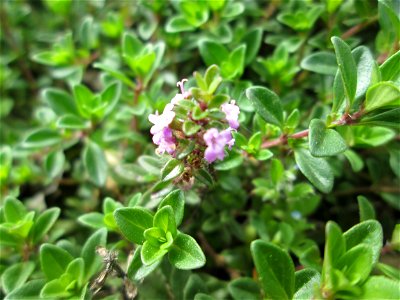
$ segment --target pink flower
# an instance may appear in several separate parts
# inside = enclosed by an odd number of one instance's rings
[[[158,112],[155,114],[151,114],[148,118],[150,122],[154,124],[149,131],[154,135],[152,139],[155,144],[159,146],[156,150],[156,154],[163,154],[166,152],[170,154],[174,154],[176,147],[175,140],[173,136],[172,131],[169,127],[173,120],[175,116],[175,112],[173,111],[174,105],[170,103],[165,106],[162,114],[158,116]]]
[[[179,101],[183,100],[186,98],[183,95],[178,93],[178,94],[175,95],[171,100],[170,104],[171,104],[175,105],[179,103]]]
[[[203,138],[207,145],[205,152],[205,159],[210,163],[214,162],[216,159],[223,160],[225,156],[224,148],[227,144],[230,149],[234,143],[230,129],[225,130],[219,133],[216,128],[212,128],[207,130],[203,137]]]
[[[173,120],[175,116],[175,112],[172,111],[174,105],[170,103],[165,106],[163,113],[159,116],[157,111],[156,114],[150,114],[148,118],[150,122],[154,124],[151,128],[150,131],[153,135],[163,130],[164,128],[169,126]]]
[[[234,100],[233,100],[229,103],[225,103],[221,105],[221,110],[225,113],[226,119],[228,122],[230,127],[234,129],[237,129],[239,126],[238,118],[240,111],[239,107],[236,105]]]
[[[186,92],[184,89],[184,83],[188,81],[185,77],[184,79],[181,79],[183,80],[177,82],[177,87],[179,87],[181,91],[181,94],[177,94],[174,98],[179,95],[183,97],[183,99],[186,99],[190,97],[191,96],[190,92]]]
[[[156,150],[157,155],[158,154],[163,154],[166,152],[170,154],[172,154],[175,152],[176,148],[175,140],[172,134],[172,130],[168,127],[167,127],[153,135],[153,143],[159,146]]]

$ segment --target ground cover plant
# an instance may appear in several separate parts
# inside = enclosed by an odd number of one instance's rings
[[[5,0],[1,2],[0,117],[0,273],[1,297],[5,299],[235,299],[400,299],[400,293],[400,198],[400,54],[399,50],[400,4],[399,0],[286,0],[254,1],[215,0],[211,1]]]

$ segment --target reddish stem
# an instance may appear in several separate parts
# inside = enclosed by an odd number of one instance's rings
[[[278,138],[274,140],[269,141],[265,141],[261,146],[261,148],[270,148],[276,146],[287,144],[288,139],[298,139],[306,137],[308,137],[309,133],[309,129],[306,129],[288,136],[285,134],[282,135]],[[357,112],[352,115],[348,114],[344,114],[340,119],[332,123],[333,125],[338,126],[349,125],[355,123],[362,116],[364,112],[362,108],[361,110]]]

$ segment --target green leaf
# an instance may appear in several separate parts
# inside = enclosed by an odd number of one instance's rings
[[[0,186],[6,184],[8,176],[9,176],[11,169],[13,156],[12,158],[12,152],[11,147],[7,146],[3,146],[1,147],[0,148],[0,164],[2,167],[0,170]]]
[[[82,85],[75,85],[73,88],[73,92],[76,104],[79,112],[81,116],[85,118],[90,119],[92,113],[96,107],[93,106],[93,100],[95,96],[86,86]]]
[[[284,12],[278,15],[278,20],[282,23],[298,31],[303,31],[311,29],[315,22],[323,11],[323,8],[319,5],[315,5],[310,8],[299,9],[295,12]]]
[[[272,91],[266,88],[259,86],[254,86],[246,90],[246,95],[249,100],[251,100],[257,112],[266,122],[282,127],[283,123],[283,111],[281,102],[278,96]]]
[[[103,202],[103,206],[102,208],[103,212],[105,215],[111,213],[113,213],[116,209],[121,208],[124,206],[120,203],[109,197],[106,197]]]
[[[83,20],[81,25],[79,29],[79,40],[85,49],[95,49],[98,45],[98,32],[96,27],[95,26],[94,21],[92,16],[86,16]]]
[[[204,91],[207,91],[208,87],[208,85],[203,77],[200,72],[196,71],[194,73],[194,77],[196,81],[196,83],[199,88]]]
[[[74,282],[75,280],[78,284],[78,288],[82,286],[84,280],[84,276],[85,262],[83,258],[79,257],[80,258],[76,258],[68,264],[65,274],[63,276],[66,274],[70,275],[70,278],[71,276]]]
[[[250,138],[248,142],[248,150],[249,152],[256,151],[260,148],[262,141],[262,139],[261,132],[255,132]]]
[[[342,112],[344,109],[345,92],[344,89],[343,82],[341,79],[341,74],[339,69],[336,73],[334,80],[333,87],[334,97],[332,105],[332,113]]]
[[[50,229],[54,224],[58,218],[60,214],[60,210],[58,207],[54,207],[44,211],[37,219],[34,224],[32,230],[32,240],[33,244],[37,244],[44,236]]]
[[[203,168],[202,168],[198,170],[196,170],[198,171],[194,174],[196,179],[200,182],[208,186],[212,186],[214,185],[214,181],[213,177],[208,171]]]
[[[51,129],[43,128],[44,129],[39,129],[34,131],[27,135],[23,142],[22,141],[22,146],[29,149],[42,148],[53,146],[60,143],[61,141],[61,137],[58,132],[55,131]]]
[[[223,62],[228,60],[229,54],[228,50],[221,44],[213,41],[206,40],[202,40],[199,44],[199,50],[202,57],[206,65],[210,65],[210,66],[214,64],[219,65]]]
[[[385,61],[380,67],[380,69],[382,76],[382,80],[385,81],[391,81],[399,83],[400,79],[400,67],[399,69],[400,61],[400,50],[399,50]]]
[[[292,299],[294,292],[295,283],[294,270],[294,264],[287,252],[275,245],[261,240],[256,240],[251,243],[251,252],[260,281],[266,297],[272,299]]]
[[[133,58],[137,57],[141,53],[143,49],[143,45],[140,41],[134,34],[127,32],[125,32],[122,38],[122,48],[123,54]]]
[[[400,178],[400,168],[398,167],[400,164],[400,149],[396,148],[394,149],[390,149],[389,152],[390,156],[389,163],[392,170],[396,175],[396,176]]]
[[[396,280],[400,280],[400,269],[383,263],[378,263],[376,266],[381,272],[390,278]]]
[[[68,114],[61,116],[57,121],[56,127],[64,129],[79,130],[86,129],[90,128],[90,122],[86,121],[82,119],[78,116],[70,114]]]
[[[162,249],[158,246],[154,246],[153,244],[148,241],[145,241],[142,247],[141,252],[141,259],[144,264],[148,266],[152,266],[151,265],[159,262],[162,258],[168,251],[169,250],[163,249]]]
[[[202,126],[197,124],[194,122],[190,120],[186,120],[183,124],[183,125],[182,129],[186,136],[190,136],[195,134],[200,130]]]
[[[106,106],[105,109],[104,114],[105,116],[112,112],[115,107],[117,104],[121,96],[121,84],[118,82],[113,82],[104,89],[101,94],[101,102]]]
[[[67,114],[77,115],[78,111],[74,100],[72,96],[66,92],[60,89],[54,88],[48,88],[43,91],[43,96],[44,100],[51,108],[57,115],[61,116]]]
[[[208,2],[209,7],[214,11],[218,11],[222,9],[226,3],[226,0],[215,0],[217,1],[212,1]]]
[[[318,119],[314,119],[310,122],[309,133],[309,146],[310,152],[313,156],[318,157],[334,156],[345,151],[347,148],[346,142],[344,140],[338,132],[332,129],[327,129],[324,121]]]
[[[27,212],[26,208],[25,207],[22,202],[18,200],[11,197],[7,197],[4,203],[3,210],[4,208],[4,215],[6,222],[12,223],[16,223],[21,220],[26,216]]]
[[[170,19],[165,26],[165,28],[166,32],[171,33],[175,33],[187,31],[192,31],[196,29],[196,27],[189,23],[184,16],[175,16]]]
[[[259,160],[263,161],[269,159],[273,156],[273,152],[269,151],[271,150],[266,149],[262,149],[258,151],[254,156],[257,160]]]
[[[88,226],[95,229],[99,229],[105,226],[104,221],[103,223],[104,216],[103,214],[96,212],[93,212],[80,216],[77,221],[86,226]]]
[[[206,300],[210,300],[208,299],[204,299],[204,297],[199,298],[198,294],[200,293],[204,293],[208,292],[207,286],[202,278],[197,274],[191,274],[188,279],[183,289],[183,300],[193,300],[191,299],[197,300],[201,300],[199,299]]]
[[[96,248],[99,246],[105,247],[107,238],[107,230],[104,228],[102,228],[92,234],[87,240],[83,246],[81,253],[81,257],[84,259],[84,264],[85,272],[84,270],[85,278],[88,280],[101,269],[102,262],[101,258],[96,254]]]
[[[241,277],[243,278],[238,278],[232,281],[228,284],[228,290],[230,294],[233,298],[235,300],[244,300],[242,299],[251,300],[259,300],[260,298],[260,289],[258,285],[253,279],[246,277]]]
[[[365,221],[371,219],[375,219],[375,211],[373,205],[369,202],[367,198],[363,196],[359,196],[357,197],[359,208],[360,218],[360,222]]]
[[[342,153],[345,155],[349,162],[353,171],[356,172],[357,172],[361,171],[364,166],[364,163],[362,158],[355,152],[349,149]]]
[[[332,190],[334,181],[334,177],[333,172],[330,166],[327,161],[323,158],[319,158],[312,156],[308,150],[304,149],[295,149],[295,160],[300,170],[313,185],[319,190],[324,193],[328,193]]]
[[[158,248],[162,247],[160,246],[169,241],[167,241],[167,236],[165,231],[158,227],[153,227],[144,231],[144,236],[147,242],[148,242],[154,246]],[[165,247],[162,248],[165,249]]]
[[[244,35],[240,43],[244,43],[246,45],[245,64],[246,65],[250,64],[254,59],[257,55],[261,45],[262,35],[263,32],[261,27],[259,27],[251,30]]]
[[[136,85],[123,73],[110,67],[105,64],[97,62],[93,64],[93,67],[104,71],[108,73],[115,78],[119,80],[125,84],[132,88],[135,88]]]
[[[379,82],[369,88],[366,95],[365,106],[365,111],[371,111],[377,109],[377,108],[388,107],[398,108],[400,105],[400,89],[391,82]]]
[[[29,300],[35,300],[40,299],[40,292],[46,282],[44,279],[35,279],[37,280],[32,280],[26,283],[20,287],[15,289],[4,298],[6,300],[22,300],[20,299]]]
[[[365,146],[369,146],[376,147],[384,144],[392,140],[395,136],[395,132],[391,129],[383,127],[373,126],[375,127],[365,126],[352,126],[352,132],[354,136],[354,145],[365,147]]]
[[[131,262],[128,268],[127,274],[128,278],[129,278],[134,281],[140,281],[156,269],[160,264],[162,260],[161,259],[150,265],[146,265],[142,263],[141,256],[141,252],[142,246],[138,246],[136,249]]]
[[[284,176],[284,167],[282,163],[279,159],[274,159],[271,161],[270,174],[270,178],[274,185],[277,185],[283,180]]]
[[[138,162],[140,166],[148,172],[152,174],[157,175],[161,172],[160,171],[162,165],[159,159],[155,157],[146,155],[142,155],[138,158]]]
[[[21,263],[13,264],[5,270],[1,277],[1,281],[2,287],[5,293],[8,294],[18,288],[24,285],[24,284],[28,279],[34,270],[35,266],[34,262],[23,262]]]
[[[114,216],[115,220],[123,235],[129,240],[134,243],[139,244],[143,244],[144,240],[145,240],[143,234],[145,230],[153,226],[153,217],[151,213],[146,209],[139,207],[135,207],[131,208],[122,208],[118,209],[114,212]]]
[[[172,207],[168,205],[166,205],[157,211],[154,217],[153,222],[153,226],[162,229],[165,233],[170,232],[174,238],[176,236],[177,232],[174,213]]]
[[[246,45],[240,45],[236,48],[230,53],[227,61],[221,63],[221,72],[222,76],[228,79],[231,79],[236,78],[241,75],[242,75],[244,68],[245,57],[246,49]]]
[[[399,282],[395,280],[390,279],[383,276],[372,276],[362,285],[362,294],[357,298],[362,299],[399,299],[400,295]]]
[[[219,85],[222,81],[222,77],[220,75],[220,70],[218,66],[219,65],[214,64],[207,68],[204,78],[206,84],[208,88],[206,90],[211,94],[215,92]],[[218,101],[213,100],[218,96],[217,94],[217,96],[212,99],[210,105],[213,103],[218,102]],[[221,95],[219,95],[219,96],[223,96]]]
[[[338,65],[343,83],[344,88],[348,101],[348,105],[350,108],[354,100],[356,94],[357,84],[357,70],[354,58],[353,58],[350,47],[341,39],[335,36],[331,38],[333,46],[334,46]]]
[[[0,227],[0,241],[1,245],[15,247],[20,247],[25,242],[23,238],[20,236],[16,236],[15,234],[11,233],[8,229],[1,226]]]
[[[176,237],[172,246],[169,251],[169,260],[176,268],[184,270],[200,268],[205,264],[206,260],[205,256],[200,247],[195,240],[190,236],[182,233],[178,233]]]
[[[46,158],[44,164],[45,169],[48,176],[53,179],[59,175],[62,174],[64,167],[65,160],[65,156],[63,151],[55,151],[50,153],[49,153]]]
[[[332,289],[334,284],[333,283],[334,279],[333,279],[335,268],[339,260],[346,251],[346,247],[345,240],[343,236],[341,228],[333,221],[329,221],[326,225],[325,232],[326,238],[324,254],[325,255],[323,263],[322,276],[322,282],[328,289]]]
[[[377,69],[377,67],[373,56],[371,52],[367,47],[363,46],[359,46],[352,51],[353,56],[357,67],[357,87],[355,97],[356,99],[364,96],[373,79],[373,75],[374,69]],[[355,107],[356,111],[360,107]],[[357,104],[359,103],[354,103]]]
[[[327,75],[335,75],[337,71],[337,64],[335,56],[331,53],[322,51],[323,52],[317,52],[310,55],[304,58],[301,62],[301,68],[310,71],[320,74]]]
[[[176,178],[180,175],[181,175],[184,170],[184,168],[183,163],[179,160],[172,158],[165,165],[162,169],[161,172],[161,178],[163,182],[168,181]]]
[[[208,19],[209,15],[209,8],[207,3],[199,1],[200,2],[186,1],[181,1],[179,4],[182,13],[188,22],[192,25],[196,27],[198,27],[205,23]]]
[[[232,169],[237,167],[241,165],[243,161],[243,156],[239,153],[238,153],[231,151],[227,157],[221,162],[219,162],[214,165],[214,169],[223,171]]]
[[[339,260],[337,264],[337,268],[341,270],[346,277],[353,286],[364,281],[369,275],[371,271],[373,266],[372,261],[372,252],[371,248],[367,245],[359,244],[346,252]]]
[[[245,5],[242,3],[238,2],[234,2],[230,1],[225,6],[221,14],[222,18],[233,18],[243,13],[245,9]]]
[[[108,168],[106,158],[102,149],[98,144],[90,140],[88,140],[83,153],[83,162],[90,179],[98,186],[103,186],[107,178]]]
[[[171,192],[168,195],[163,198],[158,207],[158,210],[168,205],[172,207],[174,214],[176,225],[176,227],[180,225],[183,219],[184,213],[184,195],[182,191],[180,190],[175,190]]]
[[[311,300],[314,299],[315,290],[320,287],[321,276],[316,270],[312,269],[303,269],[295,273],[295,293],[292,299],[304,300],[302,299],[307,299]]]
[[[47,8],[49,9],[56,14],[63,15],[67,15],[70,11],[72,0],[58,1],[48,0],[44,0],[46,1],[43,1]]]
[[[372,264],[374,264],[378,261],[380,252],[383,242],[383,236],[382,227],[378,221],[374,220],[368,220],[354,226],[347,231],[343,235],[346,242],[346,246],[348,250],[360,244],[364,244],[371,248],[372,252]]]
[[[56,299],[69,298],[72,296],[70,291],[67,290],[68,285],[72,284],[75,285],[76,281],[73,281],[70,276],[66,274],[59,278],[55,279],[48,282],[45,285],[42,289],[40,293],[40,298],[51,298]]]
[[[40,248],[40,260],[41,268],[47,279],[50,280],[58,278],[65,272],[68,265],[73,259],[71,255],[65,250],[57,246],[45,243]]]

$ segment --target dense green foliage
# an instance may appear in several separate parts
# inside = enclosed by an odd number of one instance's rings
[[[151,1],[71,0],[3,0],[0,9],[1,28],[0,85],[0,250],[1,296],[7,299],[241,299],[400,299],[400,227],[399,222],[400,196],[400,0],[270,0]]]

